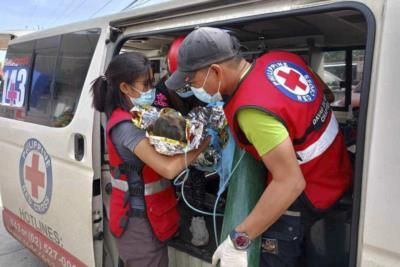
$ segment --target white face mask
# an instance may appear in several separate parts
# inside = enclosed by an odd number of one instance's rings
[[[223,99],[222,96],[220,93],[220,91],[221,81],[219,81],[218,89],[216,94],[212,95],[212,96],[205,91],[204,86],[206,82],[210,72],[210,68],[209,68],[205,78],[203,84],[200,88],[192,87],[191,88],[195,96],[201,101],[207,103],[213,103],[224,100]]]

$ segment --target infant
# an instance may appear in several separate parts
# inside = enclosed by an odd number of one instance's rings
[[[187,128],[186,126],[187,122],[185,118],[178,113],[174,112],[169,112],[161,115],[159,117],[148,129],[148,130],[152,135],[166,138],[182,142],[183,143],[187,143]]]

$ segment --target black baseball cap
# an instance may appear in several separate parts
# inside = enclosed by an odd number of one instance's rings
[[[174,90],[182,88],[192,79],[195,72],[212,64],[221,62],[233,58],[238,54],[240,46],[238,42],[225,31],[217,28],[207,27],[200,27],[189,34],[184,40],[179,48],[178,57],[178,67],[177,69],[166,82],[166,86],[170,89]]]

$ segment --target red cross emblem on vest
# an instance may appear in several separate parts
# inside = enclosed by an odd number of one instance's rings
[[[31,185],[31,193],[34,198],[38,199],[38,197],[39,187],[44,188],[45,184],[45,174],[39,170],[39,155],[34,153],[33,152],[32,159],[32,165],[30,166],[25,166],[26,180],[30,181]]]
[[[315,83],[311,76],[311,72],[309,70],[306,66],[300,66],[292,62],[291,61],[280,61],[275,61],[271,62],[266,66],[264,74],[274,87],[286,96],[295,101],[304,103],[311,102],[315,100],[317,95],[317,88]]]
[[[277,74],[279,76],[285,79],[285,81],[284,85],[288,87],[290,89],[294,91],[296,88],[297,87],[301,88],[302,90],[306,91],[307,87],[308,86],[301,81],[300,80],[300,74],[292,70],[289,70],[289,73],[287,73],[281,70],[279,70]]]

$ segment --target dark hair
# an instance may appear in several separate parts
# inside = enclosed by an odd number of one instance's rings
[[[150,62],[146,56],[137,52],[130,52],[115,56],[109,64],[104,74],[93,81],[91,90],[93,96],[93,100],[92,104],[95,109],[106,114],[109,118],[115,109],[120,108],[129,111],[131,104],[127,98],[120,89],[120,84],[123,82],[131,84],[140,77],[147,74],[150,75],[151,66]]]
[[[178,115],[172,113],[172,114],[167,113],[167,114],[162,115],[150,126],[149,130],[156,136],[166,137],[167,138],[180,141],[182,142],[186,142],[186,120],[182,116]]]

